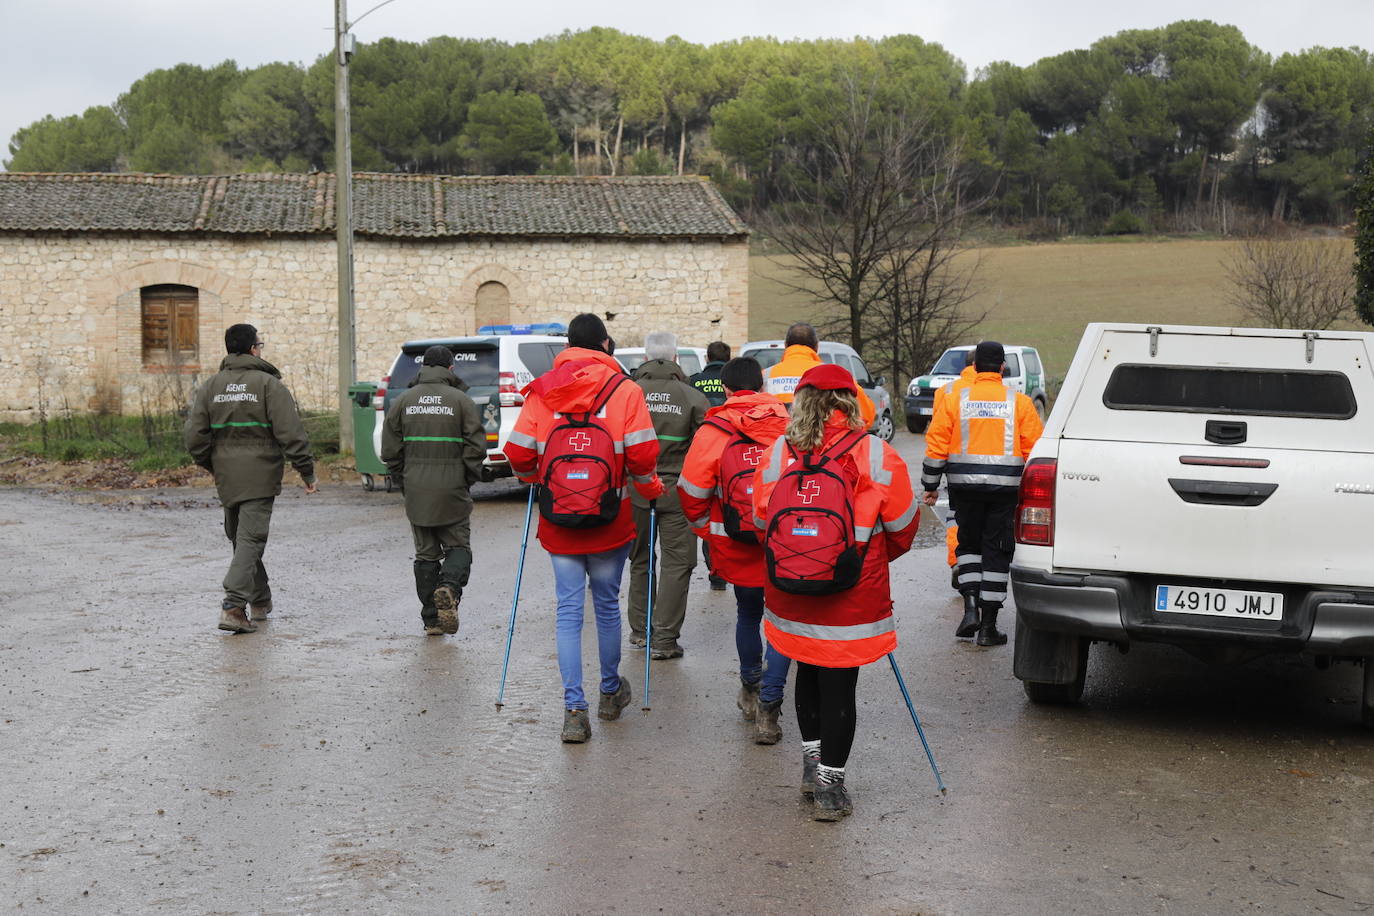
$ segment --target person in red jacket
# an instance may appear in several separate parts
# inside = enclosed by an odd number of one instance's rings
[[[837,820],[853,811],[844,783],[844,771],[855,734],[855,694],[859,667],[877,660],[895,649],[897,643],[889,578],[889,563],[909,550],[919,524],[919,505],[913,495],[907,467],[892,446],[873,436],[866,436],[837,461],[852,484],[855,537],[863,551],[858,582],[851,588],[828,595],[800,595],[781,590],[770,580],[765,583],[765,635],[772,646],[798,663],[794,702],[803,746],[803,794],[814,796],[816,820]],[[824,365],[810,370],[800,379],[786,433],[767,453],[756,472],[753,496],[757,527],[766,532],[770,517],[770,497],[792,461],[788,447],[801,454],[819,455],[856,430],[866,429],[852,376],[840,366]]]
[[[546,446],[564,416],[589,413],[602,402],[595,420],[611,435],[621,467],[611,468],[621,495],[619,512],[609,523],[591,527],[561,527],[541,512],[537,536],[552,558],[557,602],[556,627],[559,666],[564,687],[565,715],[561,739],[566,743],[582,743],[590,737],[588,703],[583,692],[581,638],[585,597],[590,586],[597,625],[600,666],[599,719],[615,720],[631,699],[629,681],[618,674],[621,650],[621,616],[619,594],[623,568],[636,532],[626,480],[646,499],[655,500],[664,490],[655,470],[659,450],[657,436],[640,389],[624,375],[620,365],[609,353],[610,339],[600,317],[582,313],[569,322],[568,347],[558,355],[552,368],[523,389],[524,404],[504,451],[517,477],[531,484],[541,484],[546,466]]]
[[[722,457],[727,445],[740,434],[751,442],[738,442],[739,460],[731,460],[726,475],[739,475],[747,465],[757,463],[788,426],[787,409],[775,396],[762,393],[763,373],[757,361],[747,357],[730,360],[719,370],[727,401],[708,410],[706,422],[697,429],[677,483],[682,508],[695,533],[710,546],[713,572],[733,585],[737,606],[736,639],[741,687],[736,702],[745,719],[754,722],[753,740],[759,744],[775,745],[783,736],[778,721],[791,660],[763,641],[760,631],[764,610],[764,555],[753,529],[752,505],[737,513],[754,543],[746,543],[727,533],[725,493],[731,482],[722,479]],[[731,499],[748,498],[753,473],[735,484]]]

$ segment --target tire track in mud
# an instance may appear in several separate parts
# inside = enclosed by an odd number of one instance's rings
[[[509,680],[503,710],[490,709],[438,716],[430,724],[434,732],[462,732],[461,745],[446,745],[436,756],[460,774],[446,789],[430,781],[409,780],[368,798],[365,817],[324,832],[313,873],[292,881],[283,890],[282,907],[274,913],[331,912],[346,910],[351,902],[363,899],[371,906],[384,901],[396,904],[435,894],[445,907],[470,908],[504,883],[496,880],[481,881],[485,863],[472,854],[498,845],[490,831],[516,809],[539,782],[559,744],[535,711],[548,686]],[[434,826],[436,822],[453,825],[451,832]]]

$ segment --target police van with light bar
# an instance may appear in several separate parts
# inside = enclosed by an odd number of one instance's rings
[[[481,410],[486,431],[488,452],[484,463],[482,480],[489,481],[513,475],[504,448],[523,403],[520,390],[537,376],[550,369],[557,354],[566,347],[566,326],[559,323],[482,326],[476,336],[425,339],[404,342],[388,374],[383,379],[372,404],[379,413],[373,435],[376,454],[381,452],[382,418],[394,398],[400,395],[418,374],[425,350],[438,344],[449,348],[455,355],[454,372],[468,387],[466,392]]]
[[[1374,565],[1356,523],[1374,503],[1374,333],[1091,323],[1087,328],[1043,433],[1024,470],[1015,525],[1016,548],[1009,576],[1017,611],[1013,669],[1032,702],[1077,702],[1084,688],[1089,645],[1152,642],[1175,645],[1206,661],[1236,662],[1275,652],[1311,656],[1320,666],[1343,660],[1362,666],[1362,720],[1374,727]]]

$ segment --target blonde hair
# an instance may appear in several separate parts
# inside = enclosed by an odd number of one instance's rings
[[[864,427],[861,410],[857,397],[852,391],[819,389],[808,386],[797,391],[792,402],[790,418],[785,434],[788,442],[799,451],[813,451],[823,446],[825,423],[837,409],[844,414],[848,427],[858,431]]]

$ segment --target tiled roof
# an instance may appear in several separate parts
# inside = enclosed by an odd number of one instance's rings
[[[745,236],[749,231],[708,180],[695,177],[469,177],[356,173],[353,185],[354,229],[362,236],[426,238],[472,236],[568,237],[577,236],[636,238]],[[0,231],[135,231],[252,234],[333,234],[336,179],[331,173],[198,176],[103,173],[0,173]]]

